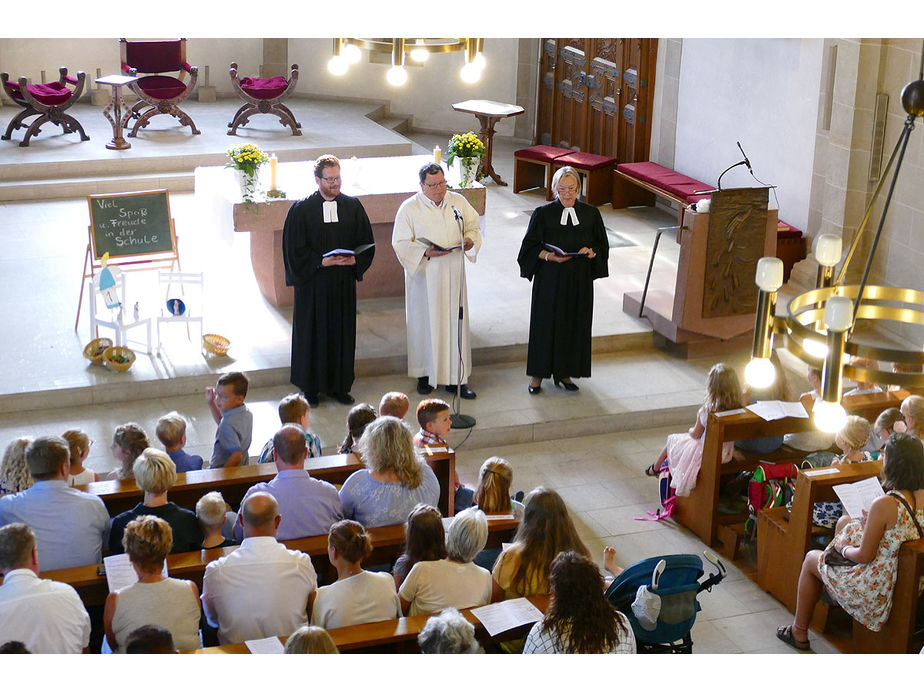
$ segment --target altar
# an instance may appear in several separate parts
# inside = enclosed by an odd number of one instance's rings
[[[286,199],[271,199],[253,204],[241,204],[233,170],[222,167],[199,167],[195,169],[195,193],[201,221],[216,230],[218,237],[227,240],[234,233],[250,233],[251,262],[258,285],[265,298],[276,307],[293,304],[294,288],[286,286],[282,249],[282,231],[287,214],[292,204],[316,191],[313,170],[314,161],[277,164],[277,187],[286,193]],[[391,237],[395,216],[402,202],[420,190],[418,172],[421,167],[432,160],[432,155],[420,155],[341,159],[342,193],[359,198],[371,222],[377,251],[372,265],[357,286],[358,299],[402,296],[404,292],[404,273],[391,246]],[[457,169],[444,166],[450,189],[464,195],[484,221],[486,189],[476,182],[472,188],[460,189]],[[261,171],[267,178],[269,171]]]

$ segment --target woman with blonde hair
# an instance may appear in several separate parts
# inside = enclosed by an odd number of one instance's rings
[[[900,409],[907,427],[907,432],[920,439],[924,439],[924,398],[920,395],[910,395],[903,400]]]
[[[139,424],[130,422],[119,426],[114,430],[113,441],[110,448],[113,456],[121,465],[117,468],[112,470],[106,478],[110,480],[123,480],[133,478],[133,464],[136,458],[149,446],[148,437]]]
[[[182,508],[167,500],[167,493],[176,481],[177,476],[175,465],[166,452],[153,448],[146,448],[136,459],[133,466],[133,474],[139,488],[145,492],[142,502],[133,508],[118,515],[112,521],[109,542],[110,553],[121,553],[122,536],[128,523],[136,517],[144,515],[156,516],[167,522],[171,528],[173,541],[170,553],[192,551],[200,549],[203,537],[196,515],[192,511]]]
[[[500,515],[513,514],[516,519],[522,519],[524,504],[511,498],[510,493],[513,481],[513,470],[508,461],[500,457],[492,456],[483,463],[479,471],[479,482],[474,494],[474,503],[487,515]]]
[[[287,640],[284,649],[284,654],[339,654],[339,651],[329,633],[323,628],[312,625],[303,625],[291,634]]]
[[[199,632],[200,609],[198,588],[192,581],[163,577],[164,562],[173,542],[172,532],[169,524],[158,517],[143,515],[127,523],[121,541],[138,579],[137,583],[109,594],[105,602],[103,622],[107,642],[113,652],[122,652],[129,635],[138,628],[147,625],[162,626],[171,632],[178,650],[191,650],[201,647]]]
[[[25,459],[25,451],[32,439],[28,437],[20,437],[11,442],[7,447],[0,463],[0,496],[18,493],[32,487],[34,482]]]
[[[361,563],[372,553],[372,542],[361,523],[349,520],[334,522],[329,530],[328,556],[332,566],[337,570],[338,578],[333,584],[320,587],[309,598],[311,624],[328,629],[388,620],[400,617],[400,604],[393,579],[388,573],[364,571]]]
[[[91,469],[85,468],[83,464],[89,454],[90,448],[92,443],[86,433],[79,429],[69,429],[61,435],[67,442],[70,449],[70,466],[68,474],[68,486],[84,485],[99,480],[99,475]]]
[[[390,416],[383,416],[370,423],[365,430],[358,444],[358,449],[366,468],[355,472],[343,483],[340,493],[345,518],[355,520],[368,528],[402,523],[410,510],[420,503],[435,505],[439,502],[439,484],[435,474],[423,460],[413,441],[412,433],[405,422]]]
[[[554,174],[551,187],[556,200],[538,208],[533,212],[517,258],[521,277],[532,281],[532,291],[528,351],[526,371],[531,378],[528,388],[529,394],[539,394],[543,379],[552,377],[555,386],[571,391],[579,390],[572,377],[586,378],[591,376],[591,332],[593,317],[593,280],[608,276],[609,243],[601,214],[597,208],[579,201],[581,186],[580,176],[574,168],[565,165]]]

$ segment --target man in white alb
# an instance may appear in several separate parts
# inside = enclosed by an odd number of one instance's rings
[[[471,354],[465,274],[460,251],[467,261],[475,262],[482,242],[478,214],[462,195],[447,190],[444,173],[439,164],[431,163],[419,169],[420,192],[403,202],[396,215],[392,241],[398,259],[405,271],[406,316],[408,340],[408,374],[418,379],[417,390],[421,395],[429,394],[436,385],[443,384],[447,391],[454,392],[456,383],[461,383],[460,393],[463,398],[472,399],[477,395],[466,385],[471,371]],[[462,311],[461,344],[462,373],[460,378],[459,314],[460,302]],[[461,244],[464,249],[448,250]]]

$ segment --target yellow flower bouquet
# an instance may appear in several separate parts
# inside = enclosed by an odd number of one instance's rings
[[[258,146],[251,144],[246,144],[234,147],[226,151],[230,160],[226,167],[240,171],[246,175],[251,177],[255,176],[260,166],[270,160],[267,154]]]
[[[482,141],[472,132],[468,132],[463,134],[454,134],[449,141],[448,150],[447,164],[452,166],[455,157],[465,158],[474,157],[483,157],[485,153],[485,147]]]

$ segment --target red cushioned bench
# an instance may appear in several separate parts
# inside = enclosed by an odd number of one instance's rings
[[[600,205],[608,203],[611,192],[613,170],[616,158],[544,145],[538,145],[515,151],[515,158],[513,192],[518,193],[529,188],[545,188],[547,201],[554,199],[551,186],[554,173],[564,166],[571,166],[587,181],[584,185],[584,197],[587,204]]]
[[[544,145],[538,145],[531,147],[514,151],[514,168],[513,192],[518,193],[524,190],[535,188],[544,188],[546,192],[546,200],[552,200],[551,186],[552,170],[552,162],[557,158],[570,154],[572,150]]]
[[[610,201],[611,195],[613,174],[616,158],[591,153],[572,151],[551,161],[552,173],[565,166],[571,166],[585,179],[584,188],[585,201],[592,205],[601,205]],[[546,199],[552,199],[548,195]]]

